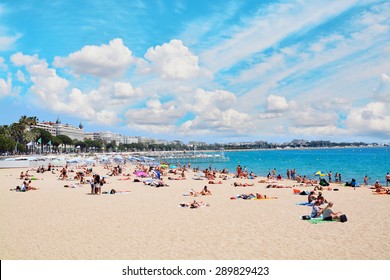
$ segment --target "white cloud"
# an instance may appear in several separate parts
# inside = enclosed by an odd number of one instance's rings
[[[43,103],[48,103],[50,104],[58,100],[60,95],[64,93],[69,84],[67,80],[62,78],[58,76],[55,69],[49,68],[47,62],[44,60],[39,59],[37,55],[31,56],[23,54],[19,52],[11,56],[11,61],[17,66],[25,66],[30,76],[30,78],[33,83],[31,90],[34,93],[40,98]],[[50,108],[53,105],[49,105]]]
[[[303,107],[296,111],[291,112],[291,120],[294,126],[301,127],[316,127],[316,128],[332,126],[336,126],[337,120],[338,120],[338,116],[335,112],[329,111],[314,110],[313,108],[309,107]]]
[[[130,83],[120,82],[115,82],[114,84],[114,88],[113,97],[116,98],[121,99],[134,97],[143,95],[142,94],[142,90],[139,88],[133,88],[133,87]]]
[[[109,42],[109,45],[93,46],[85,46],[79,51],[72,53],[67,57],[56,57],[54,61],[54,66],[59,67],[70,67],[73,73],[77,75],[90,75],[105,78],[120,76],[129,68],[131,64],[135,63],[135,59],[132,54],[132,53],[123,43],[122,39],[115,39]]]
[[[16,74],[18,81],[23,82],[21,83],[26,83],[27,81],[24,73],[19,69],[18,70]]]
[[[186,46],[184,46],[181,40],[172,40],[168,43],[166,43],[161,46],[157,46],[153,48],[149,48],[144,57],[151,63],[149,64],[143,62],[139,66],[142,72],[146,73],[153,71],[159,74],[163,79],[173,79],[184,80],[206,75],[206,76],[210,76],[209,72],[200,69],[198,62],[198,57],[193,54]]]
[[[390,137],[390,113],[388,109],[388,104],[381,102],[371,102],[364,107],[356,108],[349,113],[346,122],[348,130],[357,135],[373,135],[377,137],[381,137],[386,138]]]
[[[191,105],[193,112],[200,113],[213,110],[215,108],[221,110],[226,110],[230,108],[234,108],[235,104],[237,100],[236,96],[232,93],[224,90],[206,91],[202,89],[198,88],[195,92],[192,98],[193,98]]]
[[[374,92],[374,98],[380,101],[386,102],[390,103],[390,77],[386,74],[382,74],[381,77],[381,82],[379,86]]]
[[[186,121],[181,127],[181,131],[184,133],[190,133],[194,131],[205,134],[226,132],[227,133],[245,133],[254,128],[248,125],[247,124],[252,120],[249,114],[240,112],[238,111],[239,107],[237,103],[237,98],[233,93],[222,90],[208,91],[198,88],[194,94],[192,104],[188,104],[188,109],[196,114],[196,117],[192,120]]]
[[[0,78],[0,98],[5,97],[3,96],[10,95],[12,92],[12,81],[10,73],[7,78],[7,80]]]
[[[127,125],[132,128],[136,128],[153,133],[171,133],[175,132],[175,125],[178,119],[184,116],[185,112],[182,108],[178,107],[174,102],[161,103],[159,99],[153,99],[148,101],[145,108],[137,109],[132,109],[128,110],[125,114],[126,120]]]
[[[242,20],[247,24],[239,30],[236,26],[232,31],[231,39],[222,41],[223,42],[212,49],[202,53],[201,58],[208,62],[209,68],[215,71],[229,68],[236,63],[268,48],[274,46],[283,39],[296,32],[319,25],[324,21],[347,10],[352,5],[356,2],[351,0],[344,1],[332,1],[319,9],[318,4],[313,1],[298,1],[298,3],[282,4],[272,4],[259,10],[258,17],[247,20]]]
[[[287,110],[289,106],[284,96],[269,95],[267,99],[266,106],[267,111],[272,112],[282,112]]]
[[[50,68],[46,61],[41,59],[36,55],[32,56],[24,55],[20,52],[11,56],[11,61],[18,67],[24,66],[26,69],[32,84],[30,91],[33,95],[31,96],[31,102],[35,102],[39,106],[49,110],[53,112],[70,114],[92,122],[98,122],[102,124],[114,124],[119,122],[116,111],[116,107],[109,107],[111,103],[110,94],[107,94],[106,87],[104,87],[84,93],[79,89],[74,87],[69,91],[70,82],[59,76],[54,68]],[[108,107],[111,111],[107,110]]]
[[[215,108],[209,111],[205,111],[198,115],[194,120],[190,120],[184,123],[181,128],[181,132],[192,134],[196,131],[197,135],[204,134],[209,134],[211,133],[215,135],[217,133],[240,134],[244,134],[249,132],[253,130],[253,126],[249,125],[252,119],[248,114],[239,112],[233,109],[228,109],[224,111]]]
[[[7,70],[7,64],[6,66],[4,58],[0,56],[0,70]]]

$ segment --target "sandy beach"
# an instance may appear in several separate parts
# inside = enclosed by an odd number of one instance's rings
[[[53,259],[68,260],[136,260],[140,259],[167,260],[177,259],[186,260],[231,260],[259,259],[280,260],[386,260],[390,259],[390,221],[387,216],[390,210],[389,195],[373,195],[369,188],[363,187],[355,189],[331,184],[340,191],[323,191],[324,198],[335,203],[333,209],[345,213],[349,219],[346,223],[334,222],[314,224],[301,220],[301,216],[310,214],[312,207],[295,205],[307,200],[306,196],[294,195],[291,188],[265,188],[270,183],[258,183],[263,178],[222,180],[223,184],[208,184],[208,180],[193,180],[195,174],[191,171],[185,171],[186,180],[169,180],[164,175],[164,181],[170,186],[157,188],[134,182],[135,175],[131,175],[130,180],[120,180],[120,176],[108,176],[102,191],[119,190],[131,191],[126,194],[114,194],[90,195],[90,186],[86,184],[75,188],[65,188],[64,185],[70,185],[76,181],[63,181],[58,179],[59,174],[28,172],[41,180],[32,181],[32,186],[40,189],[22,193],[9,190],[21,184],[19,173],[27,169],[11,169],[0,169],[1,186],[0,205],[1,216],[0,223],[0,258],[12,260],[49,260]],[[229,199],[234,196],[246,193],[261,193],[279,199],[257,200]],[[179,203],[190,202],[194,199],[207,203],[209,207],[194,209],[179,207]],[[213,195],[196,197],[182,196],[192,189],[200,192],[206,184]],[[98,165],[93,171],[103,176],[109,171]],[[282,180],[277,185],[292,186],[298,183],[288,180]],[[234,182],[255,184],[249,187],[233,187]],[[123,173],[133,173],[135,166],[126,165]],[[314,187],[294,187],[301,190],[310,190]]]

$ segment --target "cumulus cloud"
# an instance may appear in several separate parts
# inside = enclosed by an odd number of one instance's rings
[[[193,103],[187,108],[196,114],[196,116],[193,120],[189,120],[182,124],[181,129],[182,133],[190,133],[194,131],[201,133],[213,133],[217,132],[240,133],[245,133],[251,128],[246,124],[252,120],[249,114],[240,112],[238,110],[237,98],[233,93],[222,90],[208,91],[198,88],[195,93],[193,99]]]
[[[284,96],[269,95],[266,102],[266,110],[270,112],[282,112],[287,110],[289,106]]]
[[[346,120],[347,128],[352,133],[359,135],[374,135],[378,137],[390,137],[390,113],[388,109],[388,104],[381,102],[372,102],[361,108],[356,108],[349,113]]]
[[[0,56],[0,70],[6,70],[7,68],[7,64],[6,66],[4,58]]]
[[[122,40],[117,38],[109,42],[109,45],[93,46],[85,46],[80,50],[71,54],[67,57],[56,57],[54,61],[54,66],[59,67],[70,67],[73,73],[77,75],[90,75],[98,77],[107,78],[118,76],[122,75],[135,61],[131,51],[124,45]]]
[[[142,62],[139,66],[143,72],[155,72],[165,79],[174,79],[183,80],[197,77],[204,74],[210,75],[206,70],[202,72],[198,64],[198,57],[191,52],[188,47],[184,46],[181,40],[171,40],[171,41],[160,46],[149,48],[144,57],[151,63]]]
[[[15,44],[19,38],[20,39],[22,37],[21,34],[17,34],[13,36],[2,36],[0,33],[0,51],[6,51],[14,49]]]
[[[374,98],[377,100],[389,103],[390,101],[390,77],[386,74],[382,74],[381,76],[381,80],[380,84],[378,88],[374,90]]]
[[[65,92],[66,88],[69,86],[69,82],[65,79],[58,76],[55,69],[49,67],[46,61],[41,59],[36,55],[33,56],[25,55],[19,52],[11,56],[11,61],[17,66],[25,66],[30,76],[30,78],[33,83],[31,91],[37,95],[43,103],[52,102],[58,100],[59,95]]]
[[[338,117],[337,113],[330,111],[325,112],[320,110],[315,110],[310,107],[306,107],[291,113],[291,120],[294,126],[301,127],[318,127],[316,128],[323,127],[336,126],[337,120],[338,122]]]
[[[215,108],[221,110],[226,110],[232,107],[234,107],[237,100],[236,96],[232,93],[224,90],[206,91],[204,89],[198,88],[195,92],[192,103],[192,110],[197,113],[205,112],[207,111],[211,111]]]
[[[31,100],[40,106],[54,112],[70,114],[92,122],[98,122],[102,124],[113,124],[120,121],[116,115],[115,108],[112,108],[112,111],[108,111],[105,106],[110,105],[110,95],[106,95],[106,87],[95,89],[88,92],[83,92],[79,89],[74,87],[69,89],[70,85],[69,81],[59,76],[54,68],[50,68],[46,61],[40,58],[36,55],[32,56],[17,53],[11,56],[11,61],[17,66],[21,67],[24,66],[32,83],[30,91],[32,93]]]
[[[17,70],[16,76],[18,80],[19,81],[23,83],[26,83],[27,81],[24,73],[19,69],[18,68],[18,72]]]
[[[158,132],[162,133],[175,132],[175,125],[178,119],[184,116],[185,112],[183,109],[176,105],[173,101],[162,103],[157,99],[152,99],[147,102],[145,108],[137,109],[132,109],[128,110],[125,114],[126,122],[129,127],[136,128],[154,133]]]
[[[12,91],[12,82],[11,75],[8,75],[7,80],[0,78],[0,98],[1,98],[7,95],[10,95]]]
[[[113,98],[124,99],[139,96],[143,95],[142,94],[142,90],[139,88],[135,88],[129,83],[122,82],[118,82],[114,83],[114,85]]]

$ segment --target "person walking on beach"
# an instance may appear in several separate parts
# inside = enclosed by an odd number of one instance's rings
[[[290,179],[291,175],[291,173],[290,169],[287,169],[287,178]]]
[[[332,181],[332,171],[329,171],[328,177],[329,179],[329,183],[333,182]]]
[[[292,168],[291,175],[292,180],[295,180],[296,178],[296,172],[295,167],[293,170]]]
[[[342,183],[342,180],[341,173],[338,174],[339,183]]]
[[[241,174],[242,169],[240,165],[238,165],[236,169],[237,173],[237,177],[239,178]]]
[[[365,175],[364,180],[364,185],[367,186],[368,184],[368,177],[369,176]]]
[[[386,180],[386,187],[388,187],[390,182],[390,175],[388,171],[387,174],[385,178]]]

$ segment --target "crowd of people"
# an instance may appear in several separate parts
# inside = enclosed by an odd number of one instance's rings
[[[164,177],[170,180],[187,180],[187,171],[191,168],[190,164],[171,168],[166,165],[152,166],[140,163],[134,166],[133,173],[130,168],[126,174],[125,169],[126,166],[106,164],[104,167],[106,174],[102,176],[93,171],[93,166],[75,166],[71,168],[67,165],[60,167],[56,167],[49,164],[46,168],[42,166],[32,170],[38,173],[50,172],[58,177],[59,180],[66,181],[73,180],[79,186],[86,184],[90,184],[90,194],[95,195],[105,194],[126,193],[131,192],[126,190],[122,191],[115,191],[115,188],[105,192],[101,191],[107,182],[107,177],[117,177],[121,180],[129,179],[134,176],[134,182],[142,182],[146,185],[158,187],[163,187],[168,186],[164,181]],[[338,220],[343,213],[333,210],[334,203],[326,200],[321,192],[324,180],[329,185],[332,181],[333,175],[331,171],[327,174],[329,183],[323,177],[319,183],[317,180],[309,179],[304,175],[297,174],[296,169],[287,169],[286,179],[295,181],[302,186],[314,186],[313,190],[307,193],[307,201],[302,204],[313,207],[309,218],[321,218],[325,220]],[[254,181],[246,181],[251,180],[257,177],[252,171],[248,172],[246,166],[237,165],[236,174],[230,174],[226,168],[220,171],[218,171],[211,166],[201,171],[198,166],[191,170],[200,174],[197,178],[208,180],[208,184],[222,184],[224,180],[236,178],[236,181],[231,184],[235,187],[246,187],[255,185]],[[31,181],[33,177],[29,173],[30,169],[24,172],[21,172],[19,178],[24,181],[21,185],[12,190],[23,192],[30,190],[38,190],[38,188],[32,186]],[[388,172],[385,178],[386,186],[382,186],[377,179],[372,189],[377,194],[390,194],[389,186],[390,182],[390,175]],[[283,178],[275,168],[269,170],[266,180],[260,179],[260,183],[271,182],[271,180],[282,181]],[[210,196],[213,194],[206,184],[200,191],[190,190],[189,196]],[[236,195],[235,198],[250,199],[264,199],[273,198],[257,193]],[[181,207],[198,208],[209,204],[194,200],[192,202],[180,204]],[[272,181],[279,184],[268,184],[265,188],[292,188],[282,183]],[[333,182],[341,182],[341,174],[336,172]],[[346,182],[346,185],[350,185],[354,187],[358,186],[356,180],[352,178],[351,182]],[[365,186],[368,186],[369,177],[366,175],[363,180]]]

